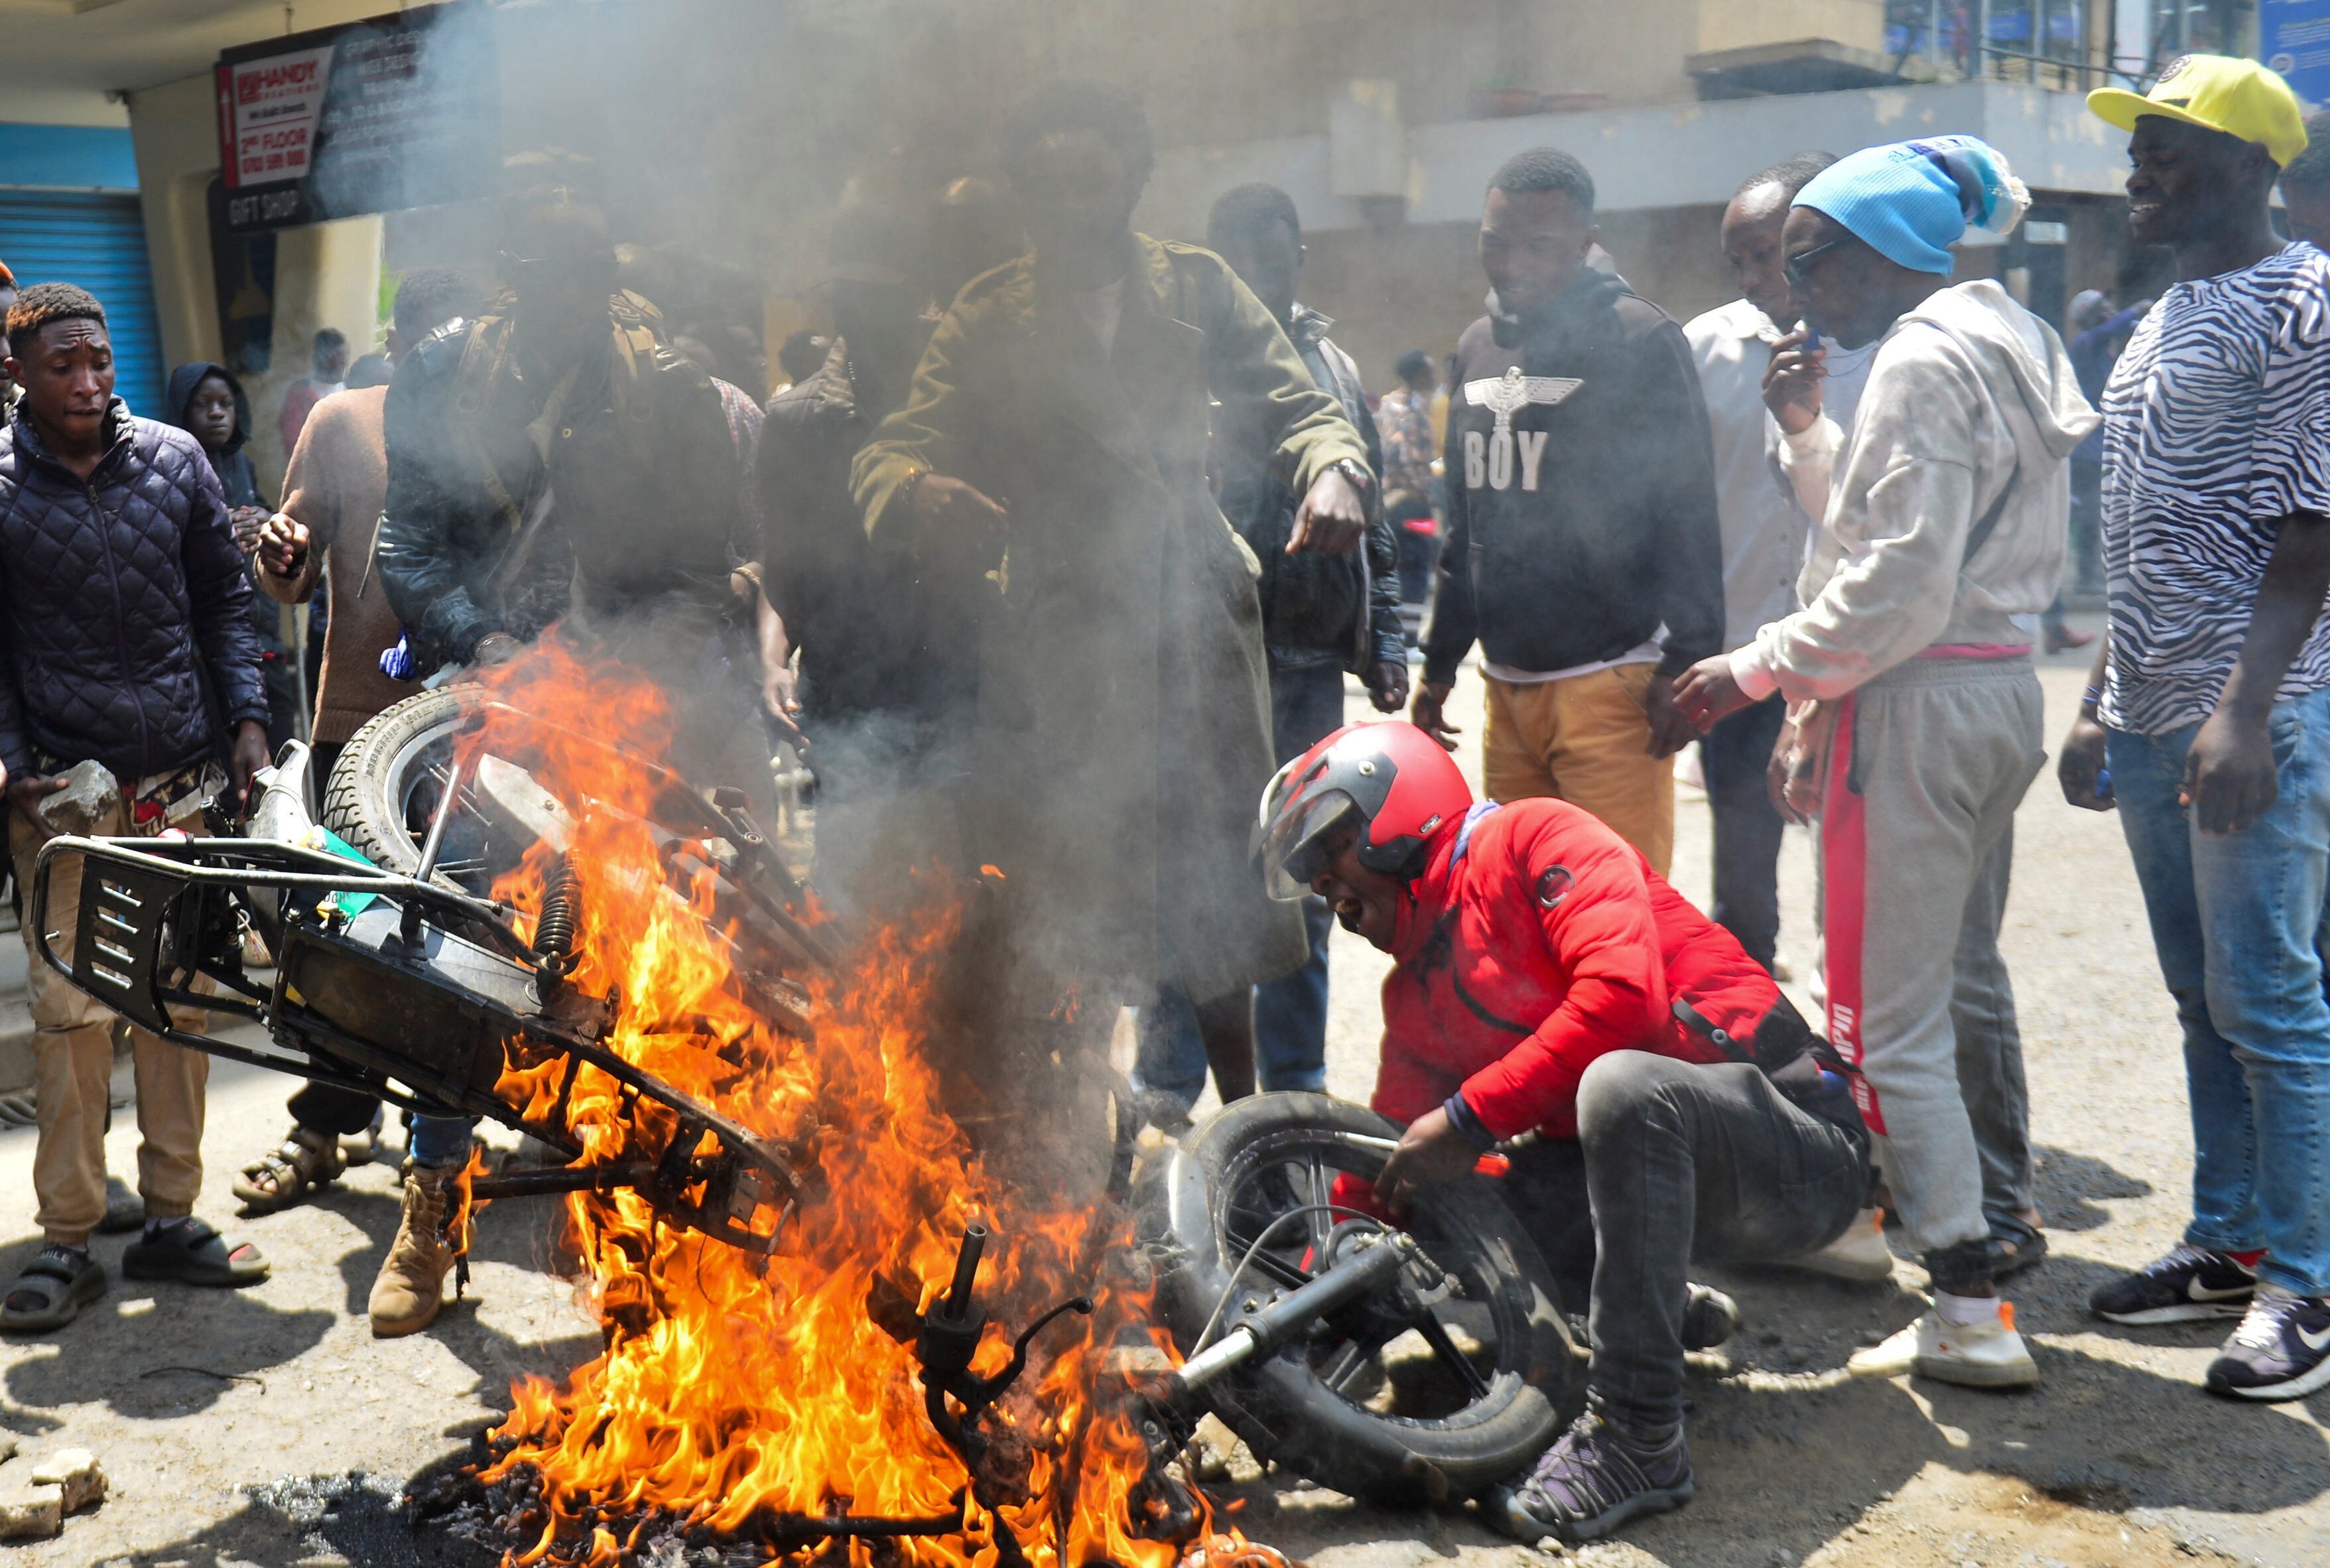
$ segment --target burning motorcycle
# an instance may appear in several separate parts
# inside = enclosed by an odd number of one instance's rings
[[[478,688],[450,688],[410,698],[374,718],[346,746],[317,823],[308,812],[309,753],[297,742],[253,783],[260,799],[241,838],[55,838],[43,848],[29,899],[41,957],[81,989],[140,1026],[185,1047],[375,1096],[407,1109],[488,1118],[527,1134],[575,1162],[586,1152],[568,1113],[578,1076],[586,1066],[613,1081],[633,1134],[622,1158],[480,1179],[475,1198],[582,1190],[634,1189],[671,1221],[756,1253],[773,1250],[803,1184],[793,1153],[622,1058],[604,1040],[621,1001],[570,983],[576,929],[589,917],[566,865],[575,818],[516,758],[487,750],[467,770],[454,758],[456,735],[491,717],[497,702]],[[647,821],[674,889],[708,889],[736,984],[760,1015],[798,1039],[813,1034],[802,976],[830,959],[805,920],[800,891],[735,796],[696,791],[660,764],[566,730],[558,738],[649,780]],[[524,932],[492,886],[531,855],[547,866],[542,902]],[[45,920],[50,884],[61,874],[80,879],[79,925],[62,953]],[[172,1007],[263,1025],[265,1043],[179,1029]],[[243,965],[244,930],[256,930],[277,960],[271,984],[258,984]]]
[[[926,1084],[888,1055],[888,1030],[923,1000],[850,994],[905,983],[895,959],[844,970],[805,893],[734,794],[698,790],[652,758],[485,687],[450,687],[396,704],[351,740],[311,817],[305,747],[287,747],[241,836],[204,840],[58,838],[43,849],[29,903],[43,960],[135,1022],[178,1043],[428,1110],[485,1117],[539,1138],[570,1164],[476,1179],[477,1198],[584,1192],[738,1250],[763,1283],[734,1278],[714,1248],[668,1254],[610,1220],[598,1258],[646,1278],[621,1311],[698,1312],[741,1372],[627,1408],[626,1420],[674,1430],[700,1399],[707,1431],[780,1427],[781,1440],[815,1447],[803,1423],[731,1392],[788,1379],[781,1335],[755,1329],[738,1302],[792,1332],[810,1295],[842,1314],[828,1366],[864,1375],[821,1419],[875,1419],[886,1379],[915,1378],[931,1430],[971,1478],[951,1507],[919,1472],[853,1491],[869,1512],[819,1499],[757,1516],[772,1541],[960,1535],[976,1516],[1009,1563],[1010,1486],[995,1478],[994,1451],[1025,1450],[1028,1411],[1003,1409],[1024,1368],[1056,1398],[1066,1329],[1037,1336],[1068,1305],[1037,1317],[999,1371],[977,1288],[985,1235],[955,1256],[952,1286],[916,1306],[914,1278],[944,1273],[931,1248],[963,1205],[905,1213],[867,1197],[911,1163],[914,1192],[942,1192],[964,1178]],[[1370,1499],[1456,1499],[1513,1473],[1548,1444],[1577,1404],[1577,1356],[1541,1263],[1486,1179],[1434,1193],[1396,1221],[1357,1195],[1380,1169],[1397,1130],[1367,1110],[1319,1095],[1267,1095],[1234,1104],[1130,1177],[1128,1255],[1143,1279],[1117,1301],[1169,1330],[1185,1362],[1123,1382],[1113,1404],[1145,1456],[1123,1486],[1145,1535],[1170,1537],[1202,1510],[1166,1469],[1206,1411],[1217,1412],[1261,1459]],[[628,1491],[617,1438],[577,1447],[562,1434],[596,1429],[549,1392],[519,1400],[525,1462],[578,1497]],[[1042,1279],[1028,1274],[1033,1230],[989,1249],[991,1306],[1027,1311],[1094,1266],[1083,1245],[1051,1244]],[[693,1000],[624,989],[610,955],[657,946],[655,974],[692,974]],[[81,914],[68,944],[46,931],[47,890],[57,877],[79,879]],[[652,1334],[625,1316],[607,1354],[658,1377]],[[261,1025],[265,1041],[179,1029],[173,1006]],[[745,1508],[727,1482],[679,1480],[668,1507],[701,1485],[697,1511]],[[270,980],[244,968],[243,931],[256,929],[278,961]],[[685,1277],[698,1288],[713,1269],[723,1308],[652,1283]],[[829,1017],[812,995],[852,1003]]]

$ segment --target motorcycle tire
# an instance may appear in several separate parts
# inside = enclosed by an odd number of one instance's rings
[[[1462,1402],[1419,1416],[1373,1407],[1331,1386],[1349,1378],[1359,1338],[1334,1348],[1335,1328],[1229,1371],[1197,1393],[1260,1458],[1335,1490],[1372,1502],[1442,1502],[1475,1494],[1521,1471],[1546,1449],[1583,1404],[1582,1364],[1542,1259],[1490,1181],[1471,1177],[1431,1191],[1407,1217],[1408,1231],[1461,1288],[1434,1316],[1463,1312],[1485,1354],[1468,1386],[1451,1373],[1446,1385]],[[1396,1139],[1399,1129],[1368,1108],[1317,1093],[1271,1093],[1247,1098],[1221,1109],[1141,1173],[1132,1199],[1140,1236],[1159,1263],[1155,1312],[1186,1354],[1208,1326],[1297,1280],[1238,1268],[1263,1236],[1257,1193],[1272,1186],[1301,1206],[1331,1195],[1331,1174],[1373,1180],[1386,1153],[1357,1139]],[[1334,1238],[1313,1231],[1304,1262]],[[1297,1166],[1307,1170],[1308,1195],[1293,1193]]]
[[[432,750],[449,755],[454,732],[482,706],[484,688],[474,684],[455,684],[417,693],[394,704],[367,721],[345,745],[327,784],[320,817],[321,824],[384,870],[410,877],[418,870],[425,822],[417,826],[410,819],[413,788],[421,782],[412,770],[429,765]],[[456,884],[441,874],[436,879]]]

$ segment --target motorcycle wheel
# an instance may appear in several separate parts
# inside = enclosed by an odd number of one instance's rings
[[[407,697],[368,720],[346,743],[330,777],[322,806],[321,823],[384,870],[409,876],[419,869],[422,843],[442,793],[458,730],[483,704],[483,687],[458,683]],[[450,825],[435,879],[482,897],[491,880],[486,823],[472,813],[461,810]]]
[[[1581,1364],[1544,1263],[1491,1182],[1474,1177],[1432,1191],[1406,1218],[1407,1232],[1456,1284],[1454,1293],[1403,1326],[1361,1312],[1314,1326],[1312,1334],[1208,1383],[1198,1394],[1258,1457],[1342,1493],[1373,1501],[1442,1501],[1474,1494],[1520,1471],[1548,1446],[1583,1402]],[[1311,1260],[1329,1253],[1346,1212],[1300,1212],[1330,1202],[1338,1174],[1372,1181],[1387,1156],[1360,1139],[1394,1139],[1399,1129],[1368,1108],[1314,1093],[1274,1093],[1247,1098],[1221,1109],[1141,1174],[1132,1199],[1141,1237],[1160,1261],[1155,1310],[1186,1354],[1208,1326],[1302,1281]],[[1420,1393],[1401,1387],[1400,1370],[1414,1370],[1418,1348],[1433,1362]]]

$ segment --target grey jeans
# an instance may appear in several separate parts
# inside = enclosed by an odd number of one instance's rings
[[[1589,1300],[1590,1394],[1605,1413],[1634,1430],[1664,1430],[1682,1418],[1684,1355],[1680,1335],[1691,1261],[1773,1261],[1820,1248],[1842,1234],[1861,1206],[1868,1183],[1863,1138],[1790,1100],[1755,1066],[1698,1065],[1645,1052],[1620,1051],[1597,1059],[1582,1077],[1577,1100],[1579,1136],[1519,1150],[1504,1185],[1507,1198],[1544,1256],[1568,1307]]]

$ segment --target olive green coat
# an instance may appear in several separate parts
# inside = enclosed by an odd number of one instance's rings
[[[1255,560],[1213,501],[1205,470],[1212,415],[1270,433],[1274,473],[1298,494],[1337,460],[1366,461],[1359,436],[1311,377],[1277,323],[1222,261],[1206,250],[1136,236],[1113,356],[1037,258],[1022,258],[977,280],[959,297],[925,350],[909,398],[856,459],[853,486],[875,543],[914,549],[931,573],[980,602],[979,692],[964,817],[973,859],[1002,870],[1012,992],[1024,1006],[1096,984],[1130,1001],[1168,983],[1203,1001],[1291,970],[1305,955],[1297,908],[1269,902],[1248,853],[1257,799],[1274,770]],[[901,494],[919,469],[965,480],[1009,508],[1007,549],[943,567],[946,541],[914,540]]]

